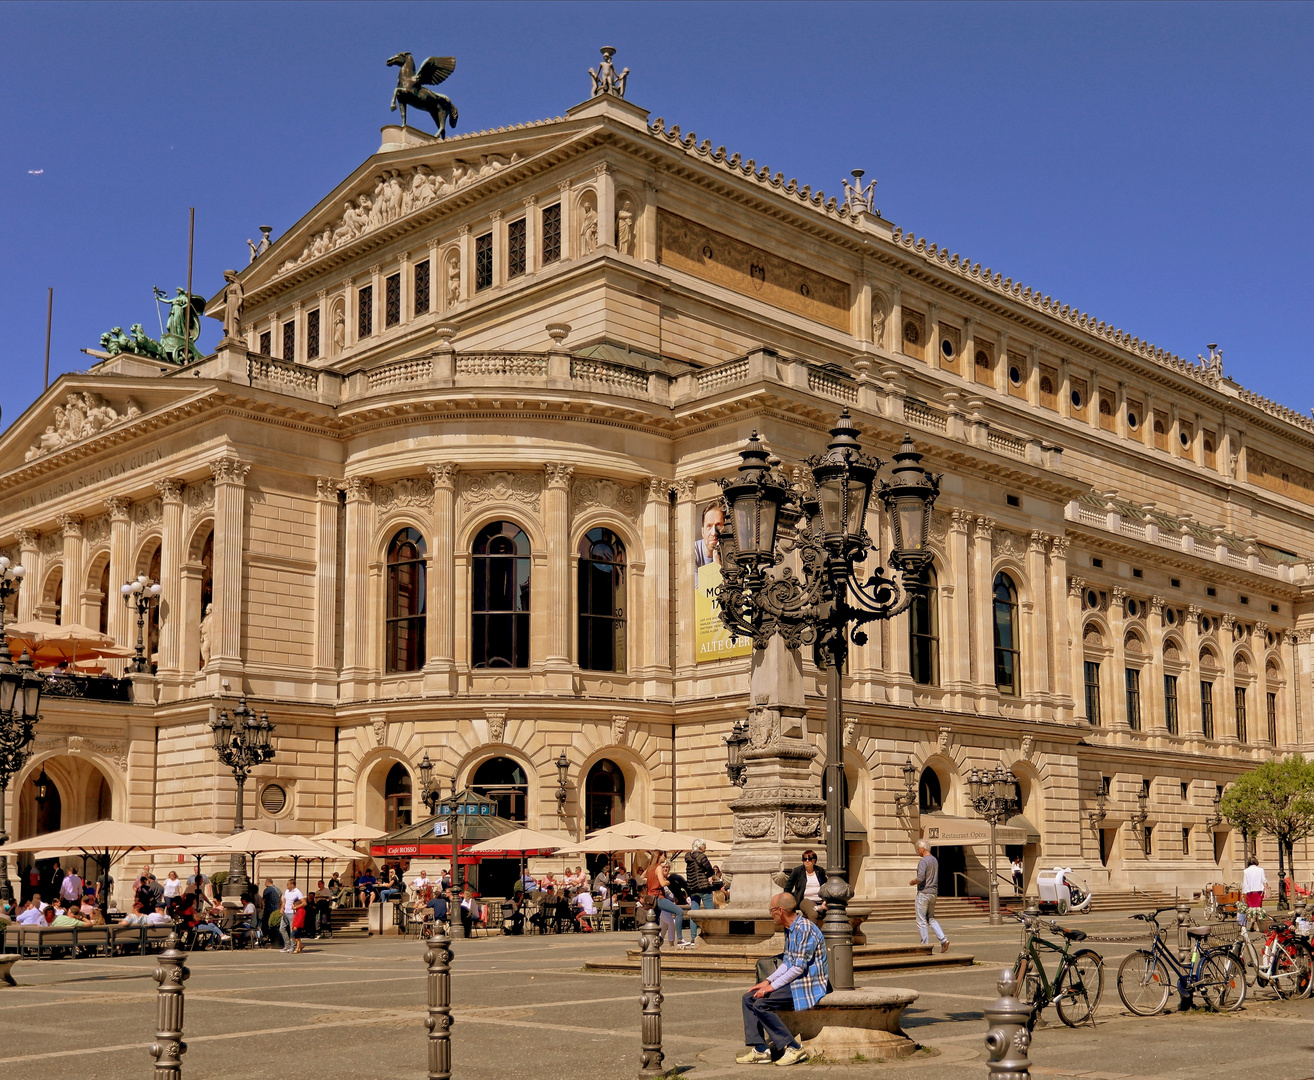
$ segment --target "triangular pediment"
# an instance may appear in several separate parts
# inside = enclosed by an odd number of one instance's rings
[[[249,304],[259,299],[265,291],[300,282],[326,268],[413,229],[482,194],[484,184],[516,177],[560,160],[561,151],[599,125],[597,120],[587,116],[574,119],[555,119],[443,140],[435,139],[372,155],[239,275]],[[205,312],[216,317],[221,314],[222,298],[219,294]]]

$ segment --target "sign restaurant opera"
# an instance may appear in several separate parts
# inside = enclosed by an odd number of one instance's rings
[[[330,191],[305,191],[306,215],[219,287],[222,267],[199,268],[216,292],[204,312],[224,325],[212,353],[181,365],[121,348],[86,372],[62,376],[0,436],[0,551],[28,569],[10,617],[83,624],[135,649],[137,618],[118,598],[121,584],[143,575],[162,586],[142,632],[148,673],[67,681],[44,698],[33,756],[8,789],[8,822],[18,838],[103,817],[223,834],[232,827],[236,785],[216,759],[208,720],[243,694],[275,724],[273,759],[246,786],[246,823],[316,833],[347,821],[391,829],[422,817],[416,765],[427,751],[438,778],[497,791],[505,813],[530,827],[577,835],[626,818],[728,841],[738,793],[726,774],[725,737],[747,710],[752,649],[715,620],[719,478],[739,466],[738,451],[754,430],[788,474],[826,447],[827,431],[847,408],[866,449],[888,460],[907,431],[943,480],[931,526],[932,563],[911,610],[872,628],[843,675],[851,879],[859,896],[903,896],[923,816],[972,819],[966,778],[1001,764],[1017,776],[1027,876],[1067,865],[1099,889],[1195,887],[1237,874],[1243,848],[1225,821],[1212,820],[1215,793],[1268,756],[1310,747],[1314,420],[1244,389],[1223,367],[1221,352],[1191,360],[889,222],[859,176],[833,197],[654,116],[612,86],[560,116],[441,139],[386,126],[379,149]],[[960,844],[937,847],[962,888],[980,892],[987,844],[963,827]],[[804,650],[807,738],[819,745],[824,727],[824,680]],[[890,525],[873,500],[866,527],[888,551]],[[37,804],[34,781],[44,771],[59,798]]]

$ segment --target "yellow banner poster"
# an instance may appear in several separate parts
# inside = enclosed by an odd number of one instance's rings
[[[696,635],[696,663],[751,655],[752,641],[742,636],[732,643],[730,633],[719,618],[715,597],[716,591],[722,580],[720,565],[714,560],[696,568],[695,603]]]

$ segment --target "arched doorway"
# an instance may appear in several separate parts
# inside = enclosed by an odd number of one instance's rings
[[[505,819],[522,823],[527,820],[528,780],[523,768],[515,761],[506,757],[495,757],[481,764],[476,771],[471,782],[473,792],[495,800],[498,805],[498,814]]]
[[[963,879],[955,875],[966,873],[966,855],[964,849],[957,845],[932,846],[932,851],[939,863],[938,887],[940,896],[960,896]],[[938,771],[933,767],[928,765],[921,774],[918,787],[918,806],[921,815],[943,813],[945,809],[944,785]]]
[[[412,824],[412,782],[410,774],[404,764],[396,762],[389,771],[384,783],[385,830],[390,833]]]
[[[586,831],[591,832],[617,824],[625,820],[625,779],[620,767],[609,759],[604,758],[596,762],[588,773],[585,785],[585,809]]]

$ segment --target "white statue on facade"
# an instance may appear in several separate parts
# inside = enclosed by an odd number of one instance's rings
[[[589,71],[592,82],[592,96],[611,94],[623,98],[625,93],[625,85],[629,72],[628,67],[618,74],[611,61],[616,51],[615,47],[601,47],[603,60],[596,71],[592,67]]]
[[[200,665],[203,669],[211,657],[211,638],[213,622],[213,604],[207,604],[202,618],[199,625],[200,647]]]
[[[244,291],[235,270],[227,270],[222,274],[227,284],[223,292],[224,302],[223,317],[224,339],[236,341],[240,339],[242,314],[244,305]]]
[[[596,209],[590,204],[586,203],[583,208],[582,220],[580,232],[581,249],[584,254],[590,253],[596,249],[598,241],[598,218]]]
[[[617,247],[620,252],[629,255],[634,255],[635,244],[634,210],[630,202],[626,199],[621,205],[617,213]]]

